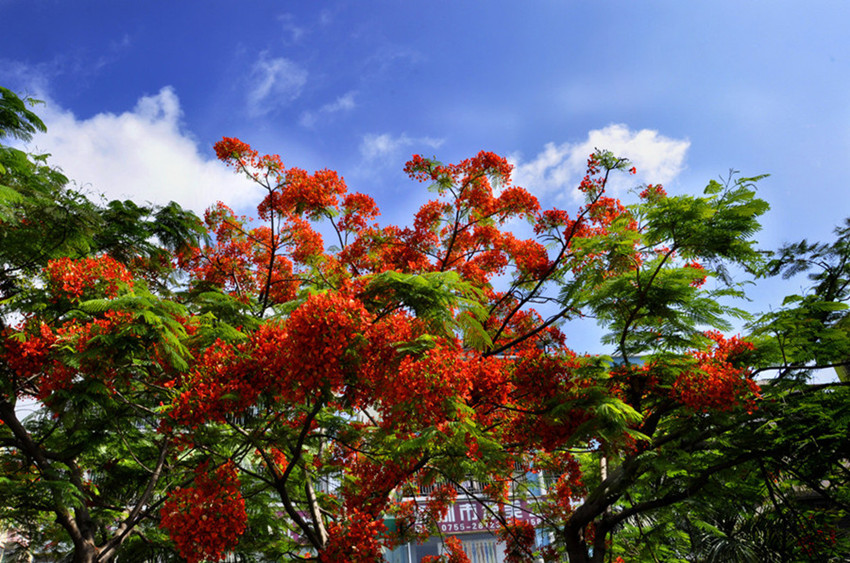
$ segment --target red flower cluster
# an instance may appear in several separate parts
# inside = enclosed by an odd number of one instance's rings
[[[18,379],[15,383],[17,394],[33,396],[41,400],[47,400],[55,391],[70,389],[75,372],[54,358],[54,348],[61,335],[55,332],[46,324],[40,323],[35,327],[28,326],[29,322],[20,328],[21,334],[16,335],[9,329],[4,331],[0,356],[7,364]]]
[[[543,246],[528,240],[520,243],[497,228],[511,218],[535,218],[540,208],[537,199],[522,188],[510,186],[511,165],[504,159],[491,153],[482,152],[475,157],[456,164],[444,165],[417,155],[404,168],[412,178],[422,181],[432,181],[441,195],[451,194],[451,201],[432,201],[423,206],[416,215],[413,229],[398,230],[392,233],[385,229],[387,235],[391,234],[402,244],[391,247],[392,252],[383,260],[387,265],[407,271],[412,268],[431,270],[454,270],[477,285],[486,285],[493,276],[501,274],[509,264],[515,263],[520,276],[537,275],[549,263]],[[500,190],[494,190],[490,180],[498,184]],[[527,253],[534,255],[531,259],[526,258]]]
[[[208,464],[204,463],[196,469],[195,484],[191,487],[177,489],[171,493],[161,510],[161,528],[166,529],[181,555],[190,563],[205,561],[222,561],[228,551],[233,549],[246,528],[247,517],[244,500],[239,491],[239,485],[234,464],[229,462],[216,469],[211,476],[208,472]]]
[[[319,563],[383,563],[383,548],[387,543],[387,530],[382,518],[355,511],[348,514],[344,522],[333,522],[328,528],[329,539],[327,545],[319,554]]]
[[[513,166],[504,158],[494,153],[486,151],[480,151],[475,157],[464,160],[457,164],[444,165],[415,154],[406,164],[404,170],[411,178],[420,181],[428,181],[437,182],[444,186],[451,184],[466,184],[485,181],[488,175],[506,186],[510,184]]]
[[[292,300],[299,284],[294,272],[293,258],[316,254],[322,250],[321,237],[310,228],[307,222],[297,218],[293,219],[286,233],[273,233],[268,227],[248,228],[248,218],[236,216],[230,208],[220,202],[205,213],[205,224],[215,238],[215,244],[202,248],[193,248],[180,256],[180,266],[189,271],[194,279],[216,286],[243,300],[265,293],[266,299],[272,304]]]
[[[583,496],[586,492],[582,482],[582,472],[579,462],[571,453],[559,452],[540,460],[540,469],[552,475],[558,475],[556,482],[550,486],[550,492],[553,502],[544,507],[544,512],[554,519],[567,519],[572,512],[574,503]]]
[[[48,278],[48,283],[54,295],[60,295],[73,302],[77,302],[87,298],[103,297],[114,298],[122,287],[133,288],[132,275],[125,266],[107,255],[89,258],[73,259],[67,257],[49,261],[45,271]]]
[[[727,339],[718,332],[712,331],[705,334],[715,343],[710,349],[694,353],[693,356],[697,363],[696,367],[685,371],[678,376],[672,387],[673,397],[694,410],[729,410],[742,404],[749,410],[755,409],[755,401],[759,396],[759,386],[748,377],[750,371],[745,367],[739,367],[736,360],[743,353],[754,349],[753,344],[734,337]]]
[[[237,138],[233,138],[223,137],[221,141],[214,144],[214,149],[218,158],[223,161],[227,161],[231,159],[242,159],[246,157],[255,157],[258,153],[251,149],[249,145],[241,141]]]
[[[553,451],[568,441],[578,427],[593,415],[579,408],[572,409],[568,416],[552,414],[558,405],[569,403],[583,396],[585,387],[589,383],[576,376],[583,361],[574,355],[555,356],[538,349],[531,349],[521,354],[514,366],[513,375],[513,388],[517,390],[513,396],[515,406],[521,413],[534,413],[527,416],[515,415],[505,429],[511,434],[507,439],[516,441],[529,447],[538,447],[548,451]]]
[[[44,323],[38,323],[37,327],[23,326],[21,336],[13,336],[11,330],[7,329],[3,335],[3,342],[2,357],[16,375],[22,379],[28,379],[43,371],[51,348],[56,341],[56,336],[49,326]]]
[[[365,331],[371,318],[361,302],[345,294],[328,292],[311,296],[304,304],[291,314],[286,324],[287,338],[281,359],[291,375],[286,391],[293,394],[294,400],[299,401],[298,395],[309,396],[314,390],[327,388],[333,392],[340,392],[345,385],[346,373],[356,368],[356,348],[360,340],[358,336]]]
[[[476,363],[468,360],[456,342],[442,342],[420,357],[407,356],[402,359],[395,373],[382,374],[387,385],[380,390],[381,403],[379,408],[382,418],[382,423],[385,427],[403,430],[424,426],[435,426],[456,416],[455,407],[451,399],[464,399],[469,397],[471,372],[476,367]]]
[[[389,501],[389,493],[401,484],[407,481],[414,473],[413,464],[409,462],[388,460],[373,461],[364,456],[359,456],[353,461],[349,463],[348,471],[353,478],[344,485],[342,491],[346,512],[357,513],[378,518],[385,509]]]
[[[505,237],[505,247],[508,252],[513,258],[517,268],[520,273],[527,276],[531,279],[542,279],[548,272],[552,264],[545,247],[537,241],[531,240],[521,240],[515,239],[511,234]]]
[[[328,280],[346,279],[349,275],[392,268],[378,250],[389,237],[371,223],[380,213],[371,197],[358,193],[348,193],[344,180],[333,170],[320,170],[311,174],[299,168],[285,168],[279,156],[260,154],[238,139],[225,138],[215,145],[218,157],[268,192],[258,206],[258,216],[268,225],[251,229],[252,220],[236,216],[222,205],[207,217],[207,224],[215,236],[214,244],[204,248],[197,248],[183,257],[181,265],[188,268],[196,278],[212,283],[245,300],[255,297],[266,307],[291,300],[304,279],[316,273],[316,268]],[[334,229],[341,249],[335,256],[326,253],[322,237],[310,222],[335,218]]]
[[[432,492],[427,501],[425,512],[436,521],[443,519],[448,513],[450,506],[454,504],[458,495],[456,488],[450,484],[445,484],[438,487]]]
[[[344,231],[358,232],[366,228],[369,222],[375,219],[380,213],[374,200],[370,196],[359,193],[352,193],[345,196],[342,207],[342,215],[338,222],[338,227]]]
[[[444,548],[446,553],[441,556],[426,556],[422,558],[421,563],[471,563],[463,549],[461,541],[456,536],[450,536],[443,539]]]
[[[533,563],[535,559],[532,555],[536,538],[536,532],[532,524],[525,520],[521,520],[513,519],[511,522],[499,529],[498,534],[500,541],[506,543],[505,554],[505,563]]]
[[[705,270],[704,267],[698,262],[692,260],[684,265],[685,268],[689,268],[697,271],[704,274]],[[689,284],[694,287],[702,287],[705,283],[707,279],[707,275],[702,275],[701,277],[697,277]]]
[[[195,425],[210,421],[222,422],[226,413],[238,413],[252,403],[259,393],[261,383],[248,375],[238,353],[238,348],[219,340],[202,352],[192,371],[181,380],[185,390],[173,400],[172,418],[182,424]],[[270,332],[266,329],[264,333]]]
[[[54,391],[70,389],[76,376],[88,376],[99,379],[111,388],[114,383],[116,357],[126,353],[126,347],[114,346],[114,337],[133,320],[134,314],[124,311],[109,310],[88,322],[73,320],[54,329],[44,323],[25,322],[16,334],[9,330],[4,333],[0,355],[8,364],[23,386],[18,391],[45,401]],[[66,354],[74,355],[74,362],[67,362]],[[131,334],[126,337],[131,340],[138,340]]]
[[[329,292],[311,296],[304,304],[293,312],[285,323],[266,323],[251,335],[249,341],[235,345],[219,341],[205,351],[182,383],[185,389],[175,401],[172,417],[179,422],[190,425],[211,421],[223,421],[226,415],[239,413],[253,405],[260,395],[276,400],[300,404],[325,392],[338,393],[359,391],[355,385],[349,390],[346,386],[357,382],[359,371],[358,350],[368,342],[363,333],[368,329],[371,317],[360,302],[347,295]]]
[[[652,201],[660,199],[667,197],[667,194],[662,185],[658,184],[658,185],[649,184],[644,190],[640,192],[639,197],[648,201]]]

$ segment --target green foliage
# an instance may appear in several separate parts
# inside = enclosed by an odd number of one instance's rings
[[[781,308],[764,315],[752,324],[752,332],[762,343],[763,365],[779,371],[780,378],[809,373],[803,368],[818,366],[833,366],[839,369],[839,375],[846,378],[846,370],[841,368],[850,358],[850,326],[846,312],[850,298],[850,221],[846,226],[835,229],[835,240],[831,243],[811,243],[804,241],[787,245],[775,253],[762,271],[763,276],[781,275],[786,279],[805,272],[813,285],[807,294],[786,296]]]
[[[59,337],[49,352],[69,370],[100,373],[98,377],[73,376],[36,402],[42,372],[29,379],[20,379],[5,359],[0,365],[0,499],[0,522],[29,539],[31,553],[37,558],[86,560],[98,548],[104,561],[112,559],[120,545],[143,530],[154,537],[158,533],[151,517],[165,494],[161,480],[170,468],[178,475],[179,460],[165,462],[173,444],[161,432],[160,405],[171,393],[160,385],[163,366],[176,373],[189,369],[186,326],[187,309],[173,300],[173,254],[197,242],[201,224],[195,216],[174,204],[163,207],[142,207],[129,202],[111,202],[102,207],[69,187],[66,177],[48,165],[46,155],[34,155],[0,144],[0,333],[4,358],[8,341],[26,346],[44,326]],[[99,256],[108,254],[138,275],[132,290],[128,284],[118,284],[115,295],[73,302],[53,294],[43,269],[53,259]],[[45,126],[21,99],[0,87],[0,143],[9,137],[27,141]],[[115,331],[101,330],[117,319],[122,319]],[[136,538],[127,545],[139,546]]]
[[[646,208],[646,239],[652,243],[665,245],[676,251],[685,259],[698,258],[709,261],[721,259],[725,262],[751,266],[760,259],[753,237],[760,227],[757,219],[770,208],[766,201],[756,197],[755,183],[767,177],[763,175],[746,178],[732,176],[723,184],[712,180],[705,189],[704,197],[682,196],[659,198]]]
[[[394,307],[407,307],[417,317],[427,322],[434,334],[445,336],[454,335],[456,331],[461,333],[465,342],[475,349],[482,349],[493,344],[481,323],[488,313],[481,303],[481,292],[470,283],[462,280],[456,272],[433,272],[422,274],[408,274],[392,271],[378,273],[370,278],[369,284],[362,297],[367,306],[380,314],[388,312],[385,308],[389,302]]]
[[[729,267],[757,268],[762,256],[756,251],[753,236],[759,227],[758,219],[768,208],[767,203],[755,196],[754,182],[764,177],[730,179],[725,186],[713,181],[706,189],[704,197],[684,196],[654,198],[629,208],[639,227],[638,231],[617,230],[615,222],[608,237],[597,238],[585,251],[615,256],[640,250],[644,257],[639,263],[617,275],[581,274],[594,280],[580,279],[565,285],[560,298],[562,303],[573,302],[575,307],[587,305],[601,324],[608,329],[604,342],[615,346],[623,358],[636,357],[655,350],[680,351],[700,344],[703,330],[710,326],[724,331],[730,328],[729,317],[745,318],[745,313],[728,305],[728,299],[743,296],[742,288],[732,286],[727,273]],[[722,283],[711,289],[702,288],[706,275]],[[703,261],[699,268],[690,266],[695,258]],[[585,288],[580,292],[576,289],[580,284]]]
[[[171,263],[175,255],[183,252],[190,246],[197,246],[204,227],[196,216],[173,202],[161,207],[145,207],[128,200],[122,201],[115,200],[107,203],[100,211],[101,228],[93,235],[93,244],[98,251],[108,254],[123,263],[132,263],[143,259],[149,270],[149,280],[153,274],[162,275],[171,270]],[[164,280],[157,289],[161,291],[168,286]]]
[[[631,515],[616,533],[613,552],[631,562],[680,559],[706,561],[840,561],[847,552],[850,536],[846,532],[846,520],[850,506],[850,482],[846,467],[850,441],[848,434],[850,390],[845,383],[810,384],[810,377],[820,369],[843,364],[850,354],[846,327],[848,228],[837,229],[835,242],[812,244],[805,241],[784,246],[766,265],[762,274],[790,277],[807,272],[812,285],[806,294],[787,296],[780,307],[763,315],[749,325],[757,348],[745,359],[755,373],[772,378],[761,382],[762,398],[755,413],[729,412],[725,421],[715,415],[681,421],[684,427],[667,429],[666,436],[676,437],[650,456],[639,480],[629,489],[627,507],[651,506],[652,500],[678,494],[684,501]]]
[[[13,92],[0,86],[0,139],[8,137],[29,141],[36,132],[46,132],[46,127],[39,117],[27,107],[40,102],[31,98],[22,99]]]

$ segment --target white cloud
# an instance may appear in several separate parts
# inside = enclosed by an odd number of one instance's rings
[[[157,95],[141,97],[133,110],[117,115],[105,112],[82,120],[50,101],[39,110],[48,129],[47,133],[37,135],[32,144],[39,151],[52,154],[49,162],[61,168],[64,174],[81,186],[110,199],[132,199],[138,202],[167,203],[172,200],[199,213],[219,200],[233,206],[247,205],[258,196],[248,183],[216,160],[202,156],[195,141],[178,126],[181,114],[179,99],[172,88],[166,86]]]
[[[279,107],[286,105],[298,97],[307,81],[308,72],[289,59],[281,58],[266,59],[266,54],[262,54],[259,60],[252,67],[249,90],[247,100],[249,114],[254,117],[262,116]]]
[[[345,111],[353,109],[355,106],[353,90],[340,97],[334,102],[323,106],[320,111],[328,113],[333,113],[339,111]]]
[[[354,99],[356,91],[351,91],[339,97],[334,102],[324,105],[316,111],[308,111],[303,113],[299,121],[302,126],[311,127],[315,125],[320,116],[328,116],[335,113],[353,110],[357,106]]]
[[[666,137],[653,130],[646,129],[633,131],[623,124],[613,124],[604,128],[590,131],[586,140],[580,143],[546,144],[543,151],[530,161],[524,162],[518,154],[509,159],[515,164],[514,182],[538,195],[558,194],[562,196],[570,194],[577,198],[576,187],[585,173],[587,157],[596,149],[608,150],[620,157],[628,158],[637,169],[638,175],[626,178],[619,176],[613,178],[609,186],[612,192],[617,192],[643,182],[657,184],[669,183],[681,173],[690,142]]]
[[[433,149],[439,148],[445,142],[441,139],[436,139],[428,137],[412,138],[404,134],[396,137],[386,134],[372,134],[364,136],[360,146],[360,150],[363,157],[370,161],[381,160],[385,161],[398,155],[398,153],[404,149],[427,147]]]
[[[282,29],[291,36],[291,41],[297,43],[303,38],[307,31],[302,27],[295,24],[295,17],[291,14],[280,14],[277,19],[281,22]]]

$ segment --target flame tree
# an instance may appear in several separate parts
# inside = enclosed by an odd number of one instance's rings
[[[701,196],[668,196],[660,186],[646,186],[629,206],[606,194],[609,176],[633,172],[631,164],[605,151],[592,154],[579,188],[586,201],[575,210],[543,209],[529,192],[511,184],[511,168],[505,159],[486,151],[454,165],[414,155],[405,170],[434,193],[406,226],[380,226],[378,206],[370,196],[350,191],[338,173],[287,167],[277,155],[261,155],[239,139],[225,138],[215,146],[217,156],[258,190],[257,219],[244,218],[219,202],[198,222],[175,205],[155,209],[118,201],[99,208],[64,187],[64,180],[27,154],[2,176],[3,263],[2,392],[0,411],[4,491],[14,500],[1,513],[7,521],[68,551],[78,561],[164,557],[174,551],[188,561],[219,560],[234,551],[274,560],[380,562],[384,549],[436,533],[436,523],[459,494],[475,495],[487,508],[511,561],[604,561],[616,534],[637,517],[685,502],[736,467],[767,454],[725,447],[721,437],[760,410],[759,389],[751,380],[759,349],[746,339],[723,337],[730,316],[744,314],[721,303],[743,295],[730,274],[760,264],[753,237],[767,204],[755,196],[753,177],[710,182]],[[569,347],[562,329],[588,316],[599,321],[617,358],[581,354]],[[535,552],[533,531],[507,507],[524,495],[522,507],[540,517],[554,542]],[[547,493],[525,488],[523,474],[543,473]],[[464,561],[460,543],[447,537],[448,560]],[[409,496],[424,485],[436,491],[417,507]],[[528,223],[529,238],[521,238],[510,229],[520,220]],[[19,405],[26,398],[37,412],[24,420]],[[470,477],[487,484],[482,492],[465,490]],[[49,215],[62,212],[69,218],[61,229]]]
[[[267,529],[259,523],[278,516],[276,527],[253,549],[323,561],[378,561],[383,548],[435,532],[434,525],[469,476],[489,484],[481,496],[515,560],[531,560],[533,535],[504,515],[517,468],[553,475],[549,494],[530,503],[557,539],[543,556],[574,561],[602,560],[610,534],[630,515],[675,502],[729,460],[703,463],[703,473],[683,476],[679,487],[645,505],[624,506],[620,500],[650,468],[646,453],[669,444],[682,448],[717,413],[753,410],[758,393],[743,362],[752,345],[706,329],[727,327],[719,299],[740,294],[725,274],[729,265],[749,267],[758,257],[751,238],[767,205],[755,197],[751,178],[709,184],[703,196],[668,197],[660,186],[648,186],[630,207],[605,194],[609,175],[630,172],[630,163],[602,151],[591,156],[580,188],[586,203],[571,213],[558,209],[543,210],[527,191],[511,184],[509,163],[487,151],[454,165],[416,156],[405,166],[412,179],[427,183],[435,196],[416,213],[410,227],[378,226],[378,208],[369,196],[350,192],[335,172],[288,169],[276,155],[261,155],[240,140],[225,138],[216,145],[217,156],[257,186],[262,196],[256,224],[220,204],[206,214],[209,242],[178,258],[191,277],[190,300],[224,326],[191,367],[174,381],[174,398],[168,409],[169,431],[199,455],[238,467],[243,498],[261,498],[263,508],[245,517],[255,539]],[[607,338],[625,361],[580,355],[568,347],[559,326],[592,315],[611,330]],[[196,554],[220,553],[221,548],[193,538],[196,515],[169,503],[165,510],[179,545],[196,545]],[[405,494],[438,481],[448,491],[414,508]],[[519,239],[505,225],[517,220],[529,221],[533,238]],[[584,458],[605,458],[606,474],[595,481]],[[398,524],[392,534],[384,526],[384,517],[394,515]]]

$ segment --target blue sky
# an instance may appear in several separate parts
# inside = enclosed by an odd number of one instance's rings
[[[223,136],[238,136],[264,152],[279,153],[288,166],[338,169],[352,189],[372,194],[384,211],[382,223],[404,222],[427,195],[400,171],[411,154],[420,153],[453,162],[487,149],[509,156],[517,165],[516,181],[551,205],[576,206],[573,192],[586,154],[596,145],[632,158],[639,170],[636,182],[664,183],[671,193],[697,193],[710,180],[736,169],[747,175],[772,174],[760,184],[761,195],[773,205],[760,238],[765,248],[801,238],[825,240],[850,211],[845,181],[850,143],[850,3],[843,1],[589,1],[581,0],[471,1],[223,1],[0,0],[0,84],[48,101],[40,110],[51,131],[35,139],[32,148],[52,153],[54,162],[83,187],[110,196],[164,202],[172,199],[199,211],[220,199],[248,212],[258,194],[215,161],[211,145]],[[801,282],[792,282],[780,291],[795,291]]]

